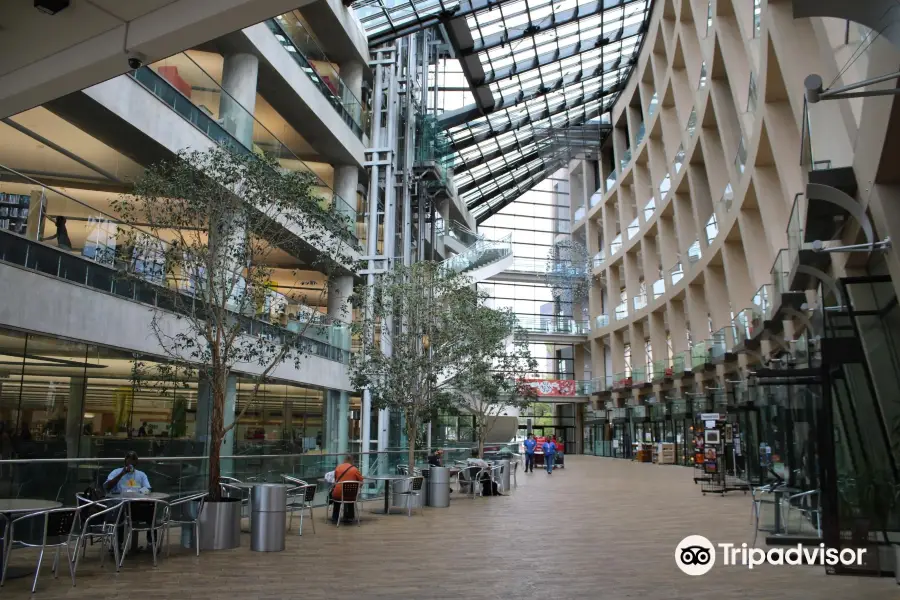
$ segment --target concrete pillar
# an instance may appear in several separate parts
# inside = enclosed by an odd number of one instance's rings
[[[294,437],[293,432],[293,405],[292,400],[285,396],[282,403],[282,409],[281,413],[282,423],[282,439],[284,440],[293,441]]]
[[[210,433],[210,420],[213,398],[211,382],[202,374],[198,384],[195,439],[208,444]],[[223,422],[226,427],[234,422],[237,396],[237,381],[235,375],[229,375],[226,381],[225,401],[223,409]],[[231,429],[224,438],[221,450],[221,456],[233,456],[234,450],[235,429]],[[230,473],[231,461],[223,460],[221,466],[223,475]],[[204,451],[208,454],[208,445]]]
[[[65,432],[67,451],[67,458],[71,459],[79,457],[79,446],[82,434],[82,423],[84,411],[84,400],[87,381],[82,377],[72,377],[70,380],[68,405],[66,415],[66,428]]]
[[[353,278],[349,275],[342,276],[333,276],[328,279],[327,300],[327,310],[328,316],[334,319],[347,322],[352,321],[352,308],[350,304],[350,297],[353,292]]]
[[[349,449],[349,430],[350,408],[350,398],[349,393],[341,390],[340,395],[338,408],[337,437],[337,452],[342,453],[346,453]]]
[[[335,453],[339,452],[339,443],[340,438],[338,430],[339,424],[339,408],[341,397],[341,392],[336,390],[328,390],[326,394],[323,429],[323,451],[329,453]]]
[[[685,316],[685,310],[684,303],[680,300],[673,299],[669,301],[667,316],[668,316],[669,334],[672,341],[673,352],[676,354],[683,351],[688,350]]]
[[[248,148],[252,148],[255,105],[256,99],[259,64],[257,58],[254,54],[237,53],[225,55],[224,59],[222,81],[222,87],[225,92],[220,99],[219,116],[223,120],[225,128],[235,136],[237,140]]]
[[[352,210],[352,214],[347,215],[355,222],[358,208],[358,194],[359,172],[358,167],[351,165],[340,165],[334,167],[334,188],[335,192]]]

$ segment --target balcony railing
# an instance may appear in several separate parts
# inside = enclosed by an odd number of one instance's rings
[[[605,188],[607,193],[611,191],[615,184],[616,183],[617,175],[616,171],[612,171],[606,179],[606,184]]]
[[[655,197],[651,197],[644,206],[643,211],[644,217],[644,221],[647,222],[651,219],[656,209]]]
[[[607,327],[609,324],[609,319],[608,315],[604,314],[600,314],[595,317],[595,326],[598,330]]]
[[[781,249],[777,254],[770,273],[772,278],[773,286],[773,290],[775,294],[774,298],[780,298],[780,295],[790,291],[789,283],[789,279],[791,264],[790,265],[789,253],[787,249]]]
[[[690,351],[688,350],[675,354],[673,357],[673,374],[678,375],[683,375],[689,368],[691,364],[690,355]]]
[[[691,345],[691,361],[692,369],[702,369],[706,363],[710,361],[711,355],[710,357],[711,340],[704,340]]]
[[[696,108],[694,107],[691,112],[688,119],[686,128],[689,138],[693,137],[695,133],[697,125],[697,119]]]
[[[632,158],[632,151],[630,148],[625,151],[620,161],[620,171],[624,171],[631,162]]]
[[[705,227],[705,232],[708,246],[712,244],[719,232],[718,221],[717,216],[714,212],[709,218]]]
[[[610,256],[613,256],[619,252],[622,248],[622,235],[620,232],[613,240],[610,245]]]
[[[512,235],[511,233],[498,240],[491,240],[483,239],[470,246],[465,252],[456,255],[444,261],[441,265],[442,269],[451,270],[461,273],[468,272],[490,264],[502,259],[512,254]]]
[[[517,315],[517,322],[520,328],[532,333],[579,335],[586,335],[590,330],[589,321],[580,321],[570,317],[565,316],[539,315]]]
[[[314,37],[307,32],[302,22],[290,13],[265,21],[268,27],[275,37],[329,102],[341,116],[357,137],[361,138],[365,127],[365,118],[362,105],[338,74],[338,70],[325,55],[324,51],[317,44]]]
[[[803,240],[804,234],[802,223],[804,221],[802,213],[803,208],[805,208],[804,195],[799,193],[795,195],[786,232],[788,244],[788,267],[799,264],[799,254],[801,250],[806,249],[806,245]]]
[[[639,146],[645,138],[646,132],[646,128],[643,122],[639,125],[635,139],[635,147]]]
[[[701,65],[700,75],[698,85],[698,89],[703,89],[707,87],[708,80],[707,71],[707,66],[704,60]]]
[[[602,190],[598,190],[592,194],[590,198],[590,207],[592,208],[601,202],[603,198]]]
[[[685,158],[685,151],[682,144],[680,144],[678,150],[675,155],[673,162],[673,170],[675,174],[679,174],[683,167]]]
[[[628,316],[628,302],[623,302],[616,306],[615,311],[615,317],[616,321],[626,320]]]
[[[734,161],[735,170],[738,175],[744,174],[747,157],[747,153],[743,136],[740,138]]]
[[[626,370],[614,374],[613,385],[614,390],[629,388],[633,385],[633,380],[630,371]]]
[[[605,264],[606,260],[606,256],[605,251],[601,250],[595,254],[593,258],[593,268],[595,269],[602,268]]]
[[[758,289],[753,298],[752,303],[752,320],[751,325],[754,332],[762,329],[765,321],[769,316],[773,310],[774,290],[773,284],[765,284]]]
[[[633,385],[642,385],[649,382],[647,376],[647,372],[646,367],[636,367],[632,369],[632,379]]]
[[[701,247],[698,239],[693,242],[689,247],[687,251],[688,261],[691,266],[699,262],[702,257]]]
[[[633,307],[635,312],[642,310],[647,307],[648,303],[646,294],[640,294],[632,299],[633,301]]]
[[[727,351],[727,328],[722,328],[714,333],[713,334],[710,343],[710,355],[713,362],[723,362]]]
[[[651,287],[654,301],[665,295],[665,282],[664,278],[660,278],[654,282]]]
[[[653,382],[663,381],[664,379],[673,375],[673,370],[669,363],[669,359],[659,359],[652,362],[652,378]]]
[[[753,337],[753,308],[745,308],[738,312],[732,322],[733,337],[736,344],[744,344]]]
[[[668,172],[660,183],[658,189],[661,198],[665,198],[666,195],[671,188],[671,176]]]
[[[652,116],[658,108],[659,101],[658,96],[658,92],[654,92],[650,100],[648,108],[648,116]]]
[[[681,261],[671,268],[669,272],[670,274],[671,285],[673,286],[677,285],[680,280],[684,278],[684,273]]]
[[[574,221],[578,222],[579,221],[584,218],[584,217],[586,213],[586,207],[582,205],[577,209],[576,210],[574,214]]]
[[[628,226],[626,230],[627,235],[627,239],[630,240],[634,238],[640,230],[640,225],[639,220],[636,216],[635,218]]]

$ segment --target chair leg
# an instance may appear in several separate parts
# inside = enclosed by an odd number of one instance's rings
[[[344,504],[342,500],[339,506],[338,515],[336,526],[339,527],[343,518],[344,508]]]
[[[132,531],[129,527],[125,537],[125,541],[123,545],[121,554],[119,558],[118,566],[117,570],[120,569],[128,552],[130,546],[132,535]]]
[[[153,562],[153,566],[157,568],[157,550],[159,542],[159,537],[156,532],[151,525],[150,532],[150,543]]]
[[[54,561],[52,566],[51,571],[54,577],[54,578],[58,578],[58,571],[57,571],[60,555],[61,547],[57,545],[56,551],[54,555]]]
[[[354,509],[356,518],[357,526],[361,526],[360,518],[361,508],[357,502],[354,502]]]
[[[307,507],[310,513],[310,519],[309,519],[312,526],[313,533],[316,533],[315,524],[315,522],[313,510],[313,506],[311,504],[307,506]],[[302,520],[302,515],[303,513],[301,510],[301,518]]]
[[[35,572],[35,576],[33,582],[31,593],[35,592],[41,565],[45,549],[42,545],[39,555]]]
[[[170,556],[170,542],[171,522],[166,524],[165,535],[165,540],[166,558],[168,559]]]
[[[77,559],[78,553],[78,549],[76,544],[75,555],[74,561],[70,556],[68,543],[67,542],[66,547],[67,560],[69,567],[70,573],[72,580],[73,587],[76,587],[75,571],[74,564]]]

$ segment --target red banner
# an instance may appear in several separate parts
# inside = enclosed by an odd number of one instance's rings
[[[525,383],[534,389],[537,396],[576,396],[576,384],[574,380],[554,380],[532,379],[524,379]]]

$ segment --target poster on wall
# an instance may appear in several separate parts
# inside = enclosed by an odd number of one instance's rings
[[[537,396],[576,396],[575,380],[553,380],[531,379],[525,379],[524,382],[534,389]]]
[[[733,428],[731,424],[726,424],[724,431],[724,440],[726,444],[731,444],[733,441]]]

